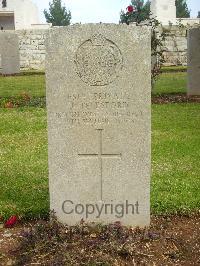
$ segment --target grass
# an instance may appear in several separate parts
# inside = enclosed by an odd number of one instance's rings
[[[152,128],[152,169],[153,173],[152,178],[152,183],[151,200],[153,213],[165,213],[186,212],[200,208],[200,155],[200,104],[169,104],[167,105],[153,105]]]
[[[45,97],[45,77],[43,73],[36,73],[38,72],[28,74],[28,72],[24,72],[22,76],[18,76],[4,77],[0,76],[0,98],[18,97],[25,93],[32,97]],[[169,73],[162,73],[156,82],[154,90],[154,94],[169,93],[185,93],[187,85],[187,73],[181,72],[175,73],[177,72]]]
[[[46,109],[38,108],[23,109],[0,109],[0,126],[1,130],[0,137],[0,186],[1,190],[0,197],[0,214],[7,217],[15,213],[27,218],[39,217],[40,216],[45,217],[48,213],[49,204],[48,199],[48,183],[47,152],[47,140],[46,117]]]
[[[161,70],[163,71],[161,72],[186,72],[187,70],[187,66],[163,66]]]
[[[153,131],[152,136],[152,171],[153,169],[151,199],[152,213],[156,214],[173,213],[187,211],[189,212],[194,211],[200,207],[200,175],[199,171],[200,167],[200,104],[169,104],[167,105],[153,105],[152,112],[152,127]],[[47,153],[47,142],[46,113],[45,109],[39,108],[31,108],[3,109],[0,109],[0,148],[0,185],[1,189],[0,198],[0,215],[7,217],[15,213],[27,218],[44,217],[48,215],[49,209],[48,178]]]
[[[199,171],[200,167],[200,104],[167,104],[165,105],[152,105],[152,184],[151,199],[152,213],[157,214],[184,212],[190,212],[200,208],[200,175]],[[46,217],[49,211],[48,174],[47,151],[47,134],[46,111],[44,108],[23,107],[23,108],[10,109],[0,108],[0,186],[1,190],[0,197],[0,216],[7,217],[13,214],[17,214],[29,219],[29,218]],[[3,101],[10,98],[20,97],[21,94],[25,93],[33,97],[37,100],[41,97],[45,97],[45,77],[43,73],[27,72],[23,76],[5,77],[0,76],[0,97]],[[155,85],[154,94],[186,93],[186,73],[182,72],[168,72],[162,74],[158,79]]]
[[[155,84],[155,86],[153,92],[153,93],[157,95],[160,94],[169,94],[186,93],[187,87],[187,73],[181,72],[177,72],[179,73],[164,73],[159,76]]]
[[[26,93],[31,96],[34,97],[34,96],[41,97],[45,96],[45,75],[41,73],[36,73],[38,72],[27,74],[29,73],[25,72],[24,75],[16,76],[8,76],[6,77],[0,76],[0,98],[3,97],[10,97],[10,96],[14,97],[18,97],[23,94]]]

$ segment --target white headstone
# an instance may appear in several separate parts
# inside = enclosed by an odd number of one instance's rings
[[[85,25],[76,25],[63,28],[50,30],[47,43],[46,71],[47,79],[48,127],[50,195],[51,209],[55,211],[56,215],[61,222],[73,225],[79,222],[83,219],[87,221],[111,223],[120,220],[122,224],[142,227],[148,225],[150,221],[150,135],[151,115],[151,57],[150,30],[145,27],[136,27],[124,25],[104,24],[87,24]]]
[[[7,75],[15,74],[20,72],[20,61],[19,46],[19,42],[18,35],[14,33],[8,32],[1,32],[0,30],[0,48],[1,66],[0,73]]]
[[[190,29],[188,33],[188,66],[188,95],[200,95],[200,28],[192,28],[194,29]]]
[[[156,19],[164,25],[169,25],[169,23],[176,24],[177,20],[176,19],[176,11],[175,0],[152,0],[151,3],[151,9],[152,17],[156,18]]]

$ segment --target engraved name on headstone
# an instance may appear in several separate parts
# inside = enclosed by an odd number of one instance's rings
[[[51,209],[55,211],[56,215],[61,222],[73,225],[79,222],[83,219],[88,221],[109,223],[119,221],[126,225],[139,226],[147,226],[150,221],[150,139],[151,105],[150,101],[151,89],[151,57],[150,32],[148,28],[109,24],[85,24],[50,30],[47,40],[46,74],[47,82],[48,130],[49,156],[50,199]]]

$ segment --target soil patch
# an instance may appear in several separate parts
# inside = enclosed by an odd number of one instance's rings
[[[160,104],[177,103],[200,103],[200,96],[188,96],[185,94],[181,94],[181,93],[179,94],[171,94],[153,95],[152,98],[152,103],[156,104]]]
[[[44,266],[63,265],[105,265],[165,265],[176,265],[181,266],[200,265],[200,214],[196,214],[189,216],[153,216],[151,226],[145,229],[123,227],[119,222],[106,226],[82,223],[74,227],[63,226],[54,219],[50,222],[40,221],[36,223],[20,225],[13,229],[0,229],[0,265],[29,265],[40,265]]]

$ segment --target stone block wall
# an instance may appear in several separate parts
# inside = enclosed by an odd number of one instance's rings
[[[19,35],[20,57],[20,61],[21,69],[29,69],[44,70],[45,66],[45,37],[49,29],[33,29],[31,30],[18,30],[15,32]],[[167,37],[165,43],[165,50],[166,50],[164,54],[166,62],[165,65],[187,65],[187,31],[185,28],[181,28],[177,26],[167,27],[168,32]]]
[[[185,28],[180,27],[176,26],[171,26],[173,27],[164,27],[167,31],[167,36],[165,40],[164,47],[165,50],[164,55],[165,61],[165,65],[172,66],[183,65],[187,65],[187,29]]]
[[[37,30],[35,29],[33,30],[17,30],[16,33],[18,34],[19,38],[20,59],[20,65],[22,69],[29,69],[44,70],[45,66],[45,37],[47,33],[48,30],[44,29]]]

